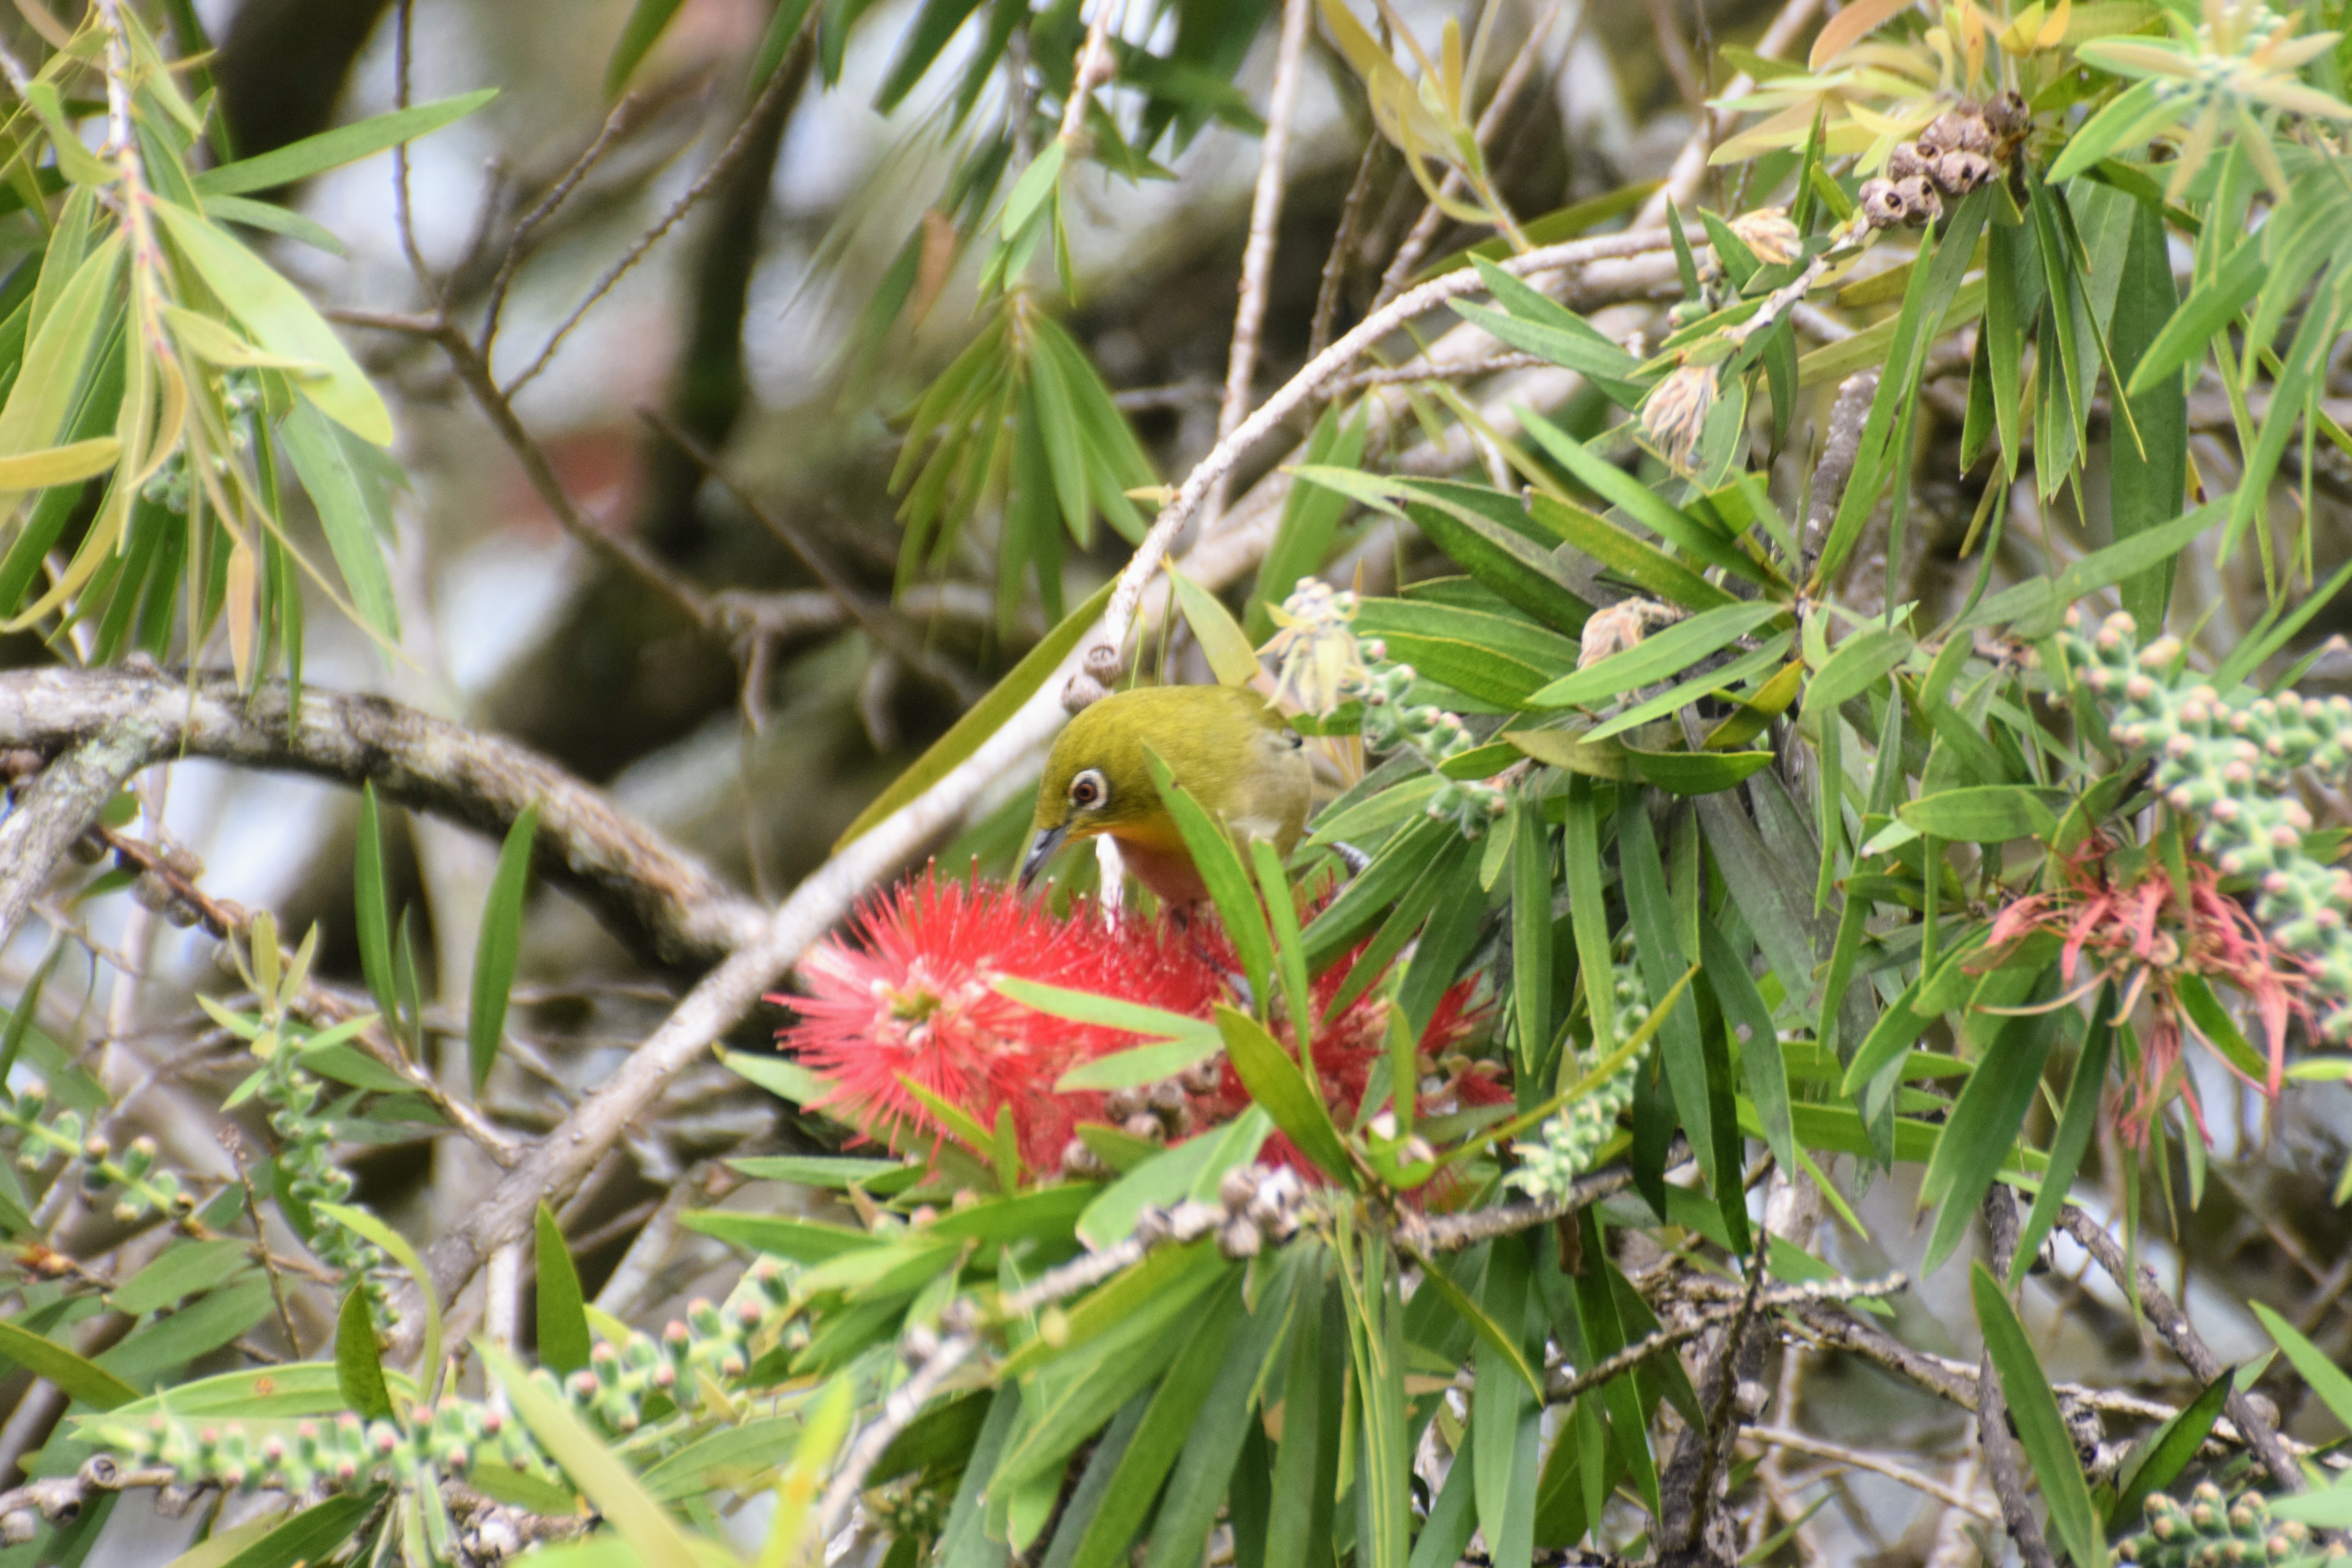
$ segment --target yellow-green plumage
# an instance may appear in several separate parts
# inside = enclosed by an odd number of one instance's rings
[[[1059,735],[1047,760],[1033,824],[1035,837],[1022,873],[1025,882],[1064,841],[1108,834],[1116,839],[1129,868],[1164,902],[1179,906],[1200,902],[1208,893],[1152,781],[1148,754],[1157,752],[1177,781],[1240,842],[1262,837],[1287,855],[1303,831],[1310,804],[1312,771],[1296,731],[1254,691],[1227,686],[1140,688],[1104,698],[1082,710]]]

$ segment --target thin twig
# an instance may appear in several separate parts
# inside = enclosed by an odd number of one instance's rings
[[[1548,1383],[1544,1396],[1547,1404],[1563,1404],[1634,1367],[1656,1354],[1695,1338],[1718,1324],[1732,1322],[1755,1311],[1816,1307],[1828,1303],[1882,1298],[1909,1289],[1910,1279],[1895,1271],[1873,1281],[1816,1280],[1788,1287],[1743,1293],[1738,1300],[1699,1310],[1688,1321],[1654,1331],[1577,1373]]]
[[[1482,147],[1498,132],[1502,122],[1540,58],[1540,40],[1557,17],[1556,5],[1543,11],[1521,48],[1516,53],[1475,125],[1475,137]],[[1427,202],[1384,272],[1374,302],[1375,309],[1402,294],[1441,227],[1446,214],[1436,202]],[[1448,168],[1438,188],[1442,196],[1458,195],[1468,184],[1458,168]],[[1591,6],[1580,7],[1579,31]]]
[[[490,358],[508,292],[529,251],[530,243],[537,229],[556,213],[603,157],[633,118],[639,100],[635,92],[625,94],[606,117],[595,137],[539,203],[517,223],[488,292],[488,298],[476,348],[485,360]]]
[[[578,322],[679,222],[717,185],[754,139],[772,100],[788,89],[797,90],[798,79],[793,72],[776,71],[740,121],[733,134],[717,157],[679,198],[599,279],[552,332],[535,358],[501,389],[501,399],[511,399],[541,373]]]
[[[412,205],[410,156],[405,139],[394,145],[395,216],[404,252],[416,280],[429,298],[439,303],[440,290],[426,264],[416,238]],[[411,104],[412,82],[414,0],[397,0],[394,31],[396,110],[405,110]]]
[[[1330,342],[1343,286],[1351,268],[1362,214],[1384,139],[1377,130],[1370,136],[1342,205],[1339,221],[1321,274],[1307,349],[1307,358],[1318,357]]]
[[[2008,1533],[2029,1568],[2054,1568],[2054,1559],[2040,1521],[2025,1494],[2020,1442],[2011,1429],[2002,1389],[1989,1344],[1981,1352],[1977,1377],[1978,1433],[1985,1467]],[[2013,1260],[2020,1226],[2010,1188],[1995,1182],[1985,1196],[1983,1210],[1989,1239],[1989,1261],[1996,1278],[2006,1279]]]
[[[1267,304],[1277,229],[1286,187],[1286,165],[1311,0],[1286,0],[1239,285],[1239,297],[1217,429],[1219,441],[1230,437],[1246,414],[1256,367],[1260,331]],[[1221,480],[1207,502],[1203,526],[1212,526],[1224,501],[1224,482]]]
[[[2102,1224],[2071,1203],[2061,1209],[2058,1225],[2090,1255],[2121,1289],[2136,1291],[2147,1320],[2196,1378],[2209,1384],[2229,1370],[2207,1344],[2143,1258],[2134,1265]],[[2305,1478],[2276,1432],[2242,1392],[2233,1385],[2225,1399],[2224,1409],[2282,1491],[2298,1492],[2306,1489]]]
[[[1973,1496],[1870,1451],[1845,1447],[1780,1426],[1748,1425],[1742,1435],[1771,1447],[1783,1448],[1880,1474],[1997,1526],[2000,1517]]]
[[[1096,85],[1110,72],[1108,47],[1112,15],[1122,0],[1099,0],[1098,9],[1074,65],[1072,84],[1058,132],[1059,140],[1066,143],[1076,139],[1083,127],[1085,110]]]
[[[1433,363],[1423,358],[1402,366],[1374,368],[1338,379],[1327,388],[1328,395],[1335,398],[1376,386],[1472,379],[1509,371],[1549,367],[1553,363],[1538,355],[1516,351],[1473,360]]]
[[[263,1265],[278,1318],[293,1359],[301,1360],[306,1354],[289,1304],[282,1278],[268,1246],[264,1215],[249,1171],[250,1152],[237,1130],[232,1126],[222,1130],[219,1140],[229,1157],[247,1201],[247,1208],[255,1228],[254,1258]]]

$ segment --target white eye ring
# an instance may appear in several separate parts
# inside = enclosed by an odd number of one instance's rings
[[[1067,797],[1072,806],[1084,810],[1098,808],[1108,803],[1108,792],[1107,782],[1099,770],[1090,768],[1082,771],[1074,776],[1068,787]]]

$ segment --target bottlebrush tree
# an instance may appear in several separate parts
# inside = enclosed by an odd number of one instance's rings
[[[0,251],[0,761],[1,1566],[129,1562],[172,1530],[179,1563],[860,1563],[880,1568],[1521,1568],[1568,1563],[2346,1562],[2352,994],[2352,704],[2342,685],[2352,162],[2340,10],[2246,0],[1655,6],[1633,47],[1598,12],[1261,2],[635,5],[545,33],[619,25],[577,153],[549,173],[497,165],[464,256],[447,260],[395,155],[387,222],[411,270],[394,296],[337,303],[276,245],[341,243],[273,193],[454,124],[489,92],[414,103],[415,7],[382,5],[393,109],[241,157],[240,20],[218,54],[185,0],[20,6],[0,57],[12,108]],[[1316,761],[1318,811],[1286,857],[1161,786],[1212,900],[1170,911],[1087,854],[1013,886],[1040,751],[1066,715],[1129,683],[1192,679],[1265,692]],[[488,505],[458,430],[495,445],[594,578],[554,666],[588,705],[567,742],[610,793],[488,730],[304,679],[319,606],[341,607],[419,693],[440,675],[403,454],[438,500]],[[704,216],[671,406],[652,412],[641,528],[592,507],[530,385],[640,262]],[[162,781],[196,758],[324,776],[354,795],[331,896],[235,902],[167,826]],[[1188,381],[1198,289],[1078,287],[1148,182],[1212,192],[1215,147],[1247,145],[1256,176],[1212,302],[1226,374]],[[1655,174],[1592,191],[1517,154],[1598,50],[1656,81],[1690,133]],[[771,908],[629,815],[709,781],[720,731],[743,779],[804,875]],[[826,284],[821,394],[761,425],[743,361],[773,258]],[[604,208],[670,166],[677,115],[721,131],[620,244],[531,354],[499,334]],[[851,89],[890,150],[813,247],[793,151]],[[527,897],[535,874],[567,888],[630,952],[621,964]],[[481,876],[381,802],[503,836]],[[1308,200],[1318,60],[1346,156]],[[219,962],[195,977],[152,956],[165,923],[201,928]],[[698,709],[686,644],[736,667]],[[1150,218],[1144,251],[1185,250],[1191,218]],[[706,67],[653,80],[697,37]]]

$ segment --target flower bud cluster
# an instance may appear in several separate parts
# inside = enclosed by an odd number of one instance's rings
[[[2147,1531],[2120,1543],[2120,1556],[2145,1568],[2219,1568],[2225,1564],[2279,1563],[2298,1561],[2314,1564],[2314,1568],[2348,1568],[2352,1558],[2337,1546],[2323,1559],[2308,1555],[2312,1542],[2311,1531],[2299,1521],[2274,1521],[2261,1492],[2249,1489],[2228,1500],[2218,1486],[2206,1480],[2194,1488],[2186,1505],[2160,1490],[2148,1496],[2146,1506]]]
[[[137,1426],[102,1427],[98,1435],[142,1468],[167,1468],[187,1483],[208,1482],[232,1491],[250,1487],[281,1489],[296,1495],[400,1482],[414,1474],[422,1456],[418,1443],[399,1425],[388,1419],[367,1421],[352,1413],[291,1423],[265,1423],[251,1430],[245,1422],[195,1423],[160,1410]],[[476,1437],[478,1451],[495,1451],[503,1461],[553,1479],[555,1474],[510,1417],[489,1416],[491,1437]]]
[[[1643,1054],[1636,1052],[1585,1096],[1567,1106],[1542,1124],[1536,1140],[1516,1140],[1512,1148],[1520,1163],[1506,1181],[1540,1202],[1566,1198],[1575,1180],[1586,1171],[1616,1131],[1620,1116],[1630,1106]],[[1633,963],[1616,965],[1613,990],[1616,1037],[1627,1038],[1645,1022],[1649,1010],[1647,990]]]
[[[1255,1163],[1229,1171],[1221,1181],[1218,1194],[1223,1217],[1218,1232],[1219,1249],[1227,1258],[1241,1259],[1256,1255],[1266,1243],[1282,1244],[1299,1229],[1301,1207],[1307,1194],[1304,1184],[1292,1168]]]
[[[2006,163],[2030,123],[2030,112],[2023,100],[2012,90],[1984,103],[1962,103],[1934,120],[1914,141],[1896,143],[1890,153],[1885,174],[1864,182],[1858,193],[1859,212],[1871,227],[1919,226],[1941,216],[1945,198],[1959,198],[1991,182]]]
[[[446,1394],[435,1406],[429,1421],[364,1420],[354,1413],[289,1423],[196,1423],[162,1410],[140,1423],[101,1426],[97,1436],[139,1466],[169,1468],[184,1482],[209,1482],[231,1490],[260,1486],[301,1494],[406,1482],[423,1465],[453,1479],[486,1459],[553,1481],[561,1477],[526,1428],[509,1412],[501,1396],[486,1402]],[[682,1410],[700,1405],[699,1373],[739,1379],[750,1367],[751,1340],[769,1317],[790,1299],[789,1272],[777,1259],[761,1258],[721,1308],[698,1300],[658,1338],[635,1331],[619,1346],[600,1341],[592,1352],[590,1366],[561,1380],[543,1368],[530,1374],[534,1384],[619,1434],[635,1431],[649,1415],[648,1402],[657,1394]]]
[[[1410,665],[1387,662],[1385,646],[1377,639],[1357,639],[1350,626],[1360,604],[1356,595],[1311,578],[1303,580],[1276,616],[1282,629],[1266,647],[1278,662],[1277,697],[1288,692],[1309,711],[1326,717],[1349,700],[1363,702],[1362,736],[1376,753],[1409,748],[1433,770],[1479,745],[1459,716],[1432,704],[1412,704],[1408,697],[1418,677]],[[1426,809],[1430,816],[1452,822],[1465,837],[1476,838],[1508,807],[1504,790],[1482,782],[1444,778]]]
[[[905,1479],[870,1490],[862,1499],[866,1516],[884,1532],[895,1540],[935,1541],[944,1527],[950,1508],[949,1499],[935,1486],[926,1484],[920,1477]]]
[[[173,1172],[157,1170],[158,1148],[152,1139],[140,1135],[118,1154],[106,1138],[88,1131],[79,1113],[68,1108],[47,1121],[47,1087],[36,1079],[13,1095],[0,1085],[0,1125],[15,1129],[22,1140],[17,1163],[27,1171],[38,1171],[61,1155],[67,1168],[77,1168],[80,1189],[89,1199],[115,1194],[112,1213],[117,1220],[131,1224],[154,1214],[175,1220],[193,1213],[196,1201]]]
[[[2117,742],[2152,754],[2155,783],[2172,809],[2197,823],[2197,841],[2224,876],[2256,879],[2254,911],[2279,946],[2305,963],[2313,977],[2315,995],[2333,1003],[2320,1018],[2323,1032],[2337,1041],[2352,1037],[2352,873],[2313,857],[2303,845],[2314,819],[2288,787],[2291,773],[2301,767],[2340,775],[2352,766],[2352,700],[2306,700],[2289,690],[2273,699],[2238,692],[2224,696],[2182,664],[2180,642],[2168,637],[2139,647],[2132,617],[2118,611],[2086,637],[2072,612],[2063,642],[2086,687],[2107,702],[2110,731]]]
[[[561,1391],[577,1409],[593,1415],[614,1433],[634,1433],[649,1417],[648,1402],[657,1396],[682,1409],[693,1409],[701,1402],[700,1377],[706,1374],[724,1384],[744,1376],[753,1361],[753,1342],[765,1322],[791,1300],[791,1275],[779,1260],[764,1257],[755,1263],[722,1306],[699,1298],[689,1304],[685,1321],[671,1320],[658,1338],[635,1330],[619,1345],[602,1340],[593,1348],[588,1367],[573,1372],[562,1381]],[[541,1371],[532,1375],[552,1383],[552,1375]]]

